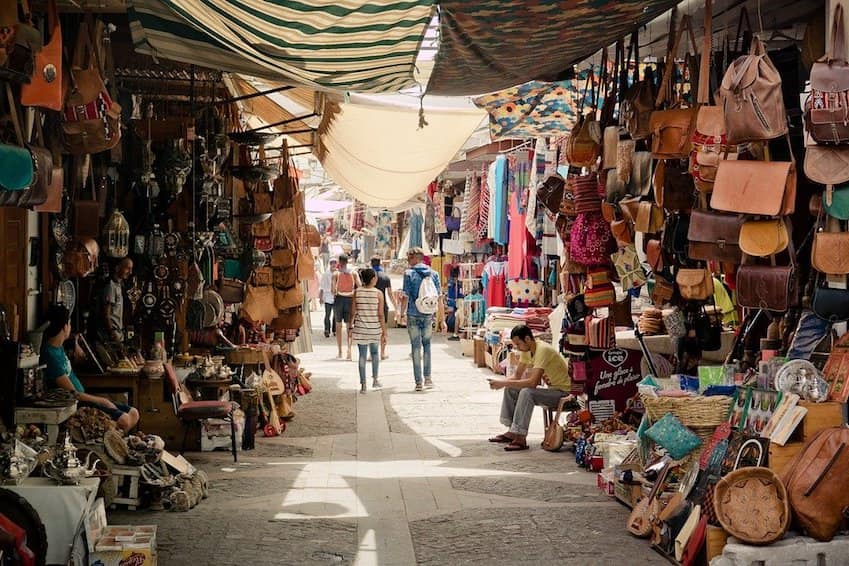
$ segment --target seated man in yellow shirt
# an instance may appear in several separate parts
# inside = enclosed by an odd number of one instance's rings
[[[530,422],[535,404],[555,408],[562,397],[569,394],[571,387],[567,364],[563,356],[548,343],[534,339],[531,329],[523,324],[512,328],[511,337],[513,347],[521,353],[519,364],[513,377],[509,379],[489,379],[490,387],[495,390],[504,389],[501,411],[501,423],[509,428],[508,432],[489,438],[490,442],[508,443],[504,449],[508,451],[524,450],[528,448],[526,439]],[[549,388],[540,388],[543,381],[548,384]]]

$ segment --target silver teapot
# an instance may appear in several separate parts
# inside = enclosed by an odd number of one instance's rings
[[[32,471],[36,465],[37,453],[25,445],[16,440],[12,444],[9,449],[0,453],[0,483],[7,482],[15,484],[20,484]]]
[[[90,461],[95,454],[91,451],[83,464],[76,456],[76,448],[71,441],[70,435],[66,435],[64,442],[59,451],[55,454],[53,458],[44,462],[43,467],[44,474],[61,485],[74,485],[79,484],[80,480],[84,478],[90,477],[95,474],[97,463],[101,461],[95,458],[94,463]]]

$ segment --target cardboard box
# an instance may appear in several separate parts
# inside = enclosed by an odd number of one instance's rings
[[[469,339],[462,339],[461,337],[460,342],[462,355],[468,357],[472,357],[474,354],[474,341]]]
[[[89,552],[89,566],[156,566],[157,562],[156,549],[156,525],[112,525],[104,528],[100,539],[94,544],[94,551]]]

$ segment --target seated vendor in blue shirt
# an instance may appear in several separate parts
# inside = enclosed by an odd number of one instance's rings
[[[71,335],[70,312],[63,306],[59,305],[51,307],[48,313],[48,325],[43,335],[43,342],[40,358],[41,363],[46,365],[45,373],[46,389],[61,388],[73,392],[78,402],[78,407],[90,407],[98,409],[109,415],[116,423],[119,428],[125,432],[134,428],[139,421],[139,414],[137,410],[125,404],[115,403],[108,399],[85,393],[85,389],[72,369],[70,361],[63,346]]]

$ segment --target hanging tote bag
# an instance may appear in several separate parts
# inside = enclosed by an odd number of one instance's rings
[[[578,108],[578,120],[570,134],[565,147],[566,159],[571,166],[580,167],[589,167],[594,166],[600,152],[600,142],[601,136],[600,125],[596,119],[597,92],[594,86],[594,71],[591,66],[587,74],[586,84]],[[584,103],[588,89],[591,94],[591,103],[593,107],[590,113],[584,115]]]

